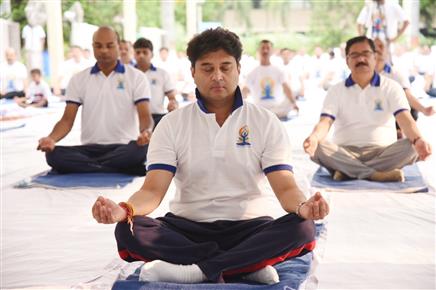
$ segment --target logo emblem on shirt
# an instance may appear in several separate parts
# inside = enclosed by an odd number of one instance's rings
[[[122,77],[119,77],[118,80],[117,89],[120,90],[124,90],[125,86],[124,85],[124,81]]]
[[[261,80],[261,86],[262,94],[261,99],[263,100],[270,99],[274,99],[273,90],[275,84],[274,80],[268,77]]]
[[[375,102],[375,106],[374,111],[383,111],[382,103],[381,100],[376,100]]]
[[[152,85],[156,85],[157,84],[157,80],[155,79],[151,79],[151,83]]]
[[[240,146],[247,146],[252,145],[248,142],[249,140],[249,129],[247,125],[245,125],[239,129],[239,134],[238,141],[236,144]]]

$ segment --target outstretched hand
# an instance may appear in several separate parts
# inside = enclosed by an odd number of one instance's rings
[[[301,206],[299,210],[299,214],[302,218],[307,219],[315,220],[322,219],[329,214],[329,206],[325,199],[322,197],[321,193],[318,192],[309,199]]]
[[[304,151],[309,154],[310,157],[313,157],[318,146],[318,140],[315,136],[311,135],[310,136],[306,138],[303,144]]]
[[[424,115],[429,116],[431,116],[436,113],[435,109],[431,106],[427,107],[425,107],[423,111]]]
[[[48,137],[44,137],[40,139],[39,139],[38,143],[37,150],[40,150],[44,152],[50,152],[54,150],[55,146],[55,142],[52,138]]]
[[[414,146],[417,153],[418,153],[419,159],[420,160],[424,161],[425,160],[432,154],[432,149],[431,144],[420,138],[421,139],[417,140]]]
[[[124,209],[113,201],[109,199],[99,196],[94,204],[92,208],[92,213],[94,217],[98,223],[109,224],[116,223],[125,220],[127,216],[125,209]]]
[[[173,99],[171,100],[169,100],[167,108],[168,111],[170,112],[178,108],[179,105],[178,104],[177,100]]]
[[[143,146],[149,143],[151,138],[152,133],[153,132],[149,129],[142,131],[139,135],[136,142],[138,146]]]

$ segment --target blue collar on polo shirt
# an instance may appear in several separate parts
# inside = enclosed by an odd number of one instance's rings
[[[123,64],[118,60],[117,59],[117,63],[115,67],[114,71],[118,73],[125,73],[125,68]],[[90,72],[90,74],[95,74],[99,72],[100,72],[100,67],[99,69],[97,62],[92,68]]]
[[[375,86],[376,87],[380,86],[380,77],[378,73],[376,72],[374,72],[373,76],[370,82],[371,86]],[[350,87],[354,85],[355,83],[350,74],[348,78],[345,81],[345,85],[346,87]]]
[[[156,68],[153,64],[150,64],[150,68],[148,68],[152,71],[156,71],[157,70],[157,66]],[[136,64],[133,66],[136,68],[138,68],[138,65]]]
[[[383,71],[387,73],[391,73],[392,69],[390,65],[389,64],[385,64],[383,68]]]
[[[243,101],[242,94],[238,85],[235,92],[235,97],[232,109],[232,113],[234,111],[243,105]],[[210,113],[207,109],[204,103],[203,98],[197,88],[196,88],[195,92],[197,100],[197,103],[201,110],[206,113]]]

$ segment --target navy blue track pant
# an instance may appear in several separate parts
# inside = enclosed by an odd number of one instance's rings
[[[127,144],[110,144],[106,145],[96,144],[76,146],[56,146],[52,152],[46,153],[46,159],[48,164],[55,170],[60,173],[80,173],[103,172],[117,172],[135,175],[143,176],[146,172],[144,164],[146,160],[148,145],[142,146],[137,145],[135,141],[131,141]]]
[[[209,280],[215,282],[223,282],[223,276],[254,272],[268,265],[272,265],[290,258],[300,256],[312,250],[315,245],[315,227],[313,221],[301,219],[296,214],[288,214],[275,220],[270,217],[263,217],[247,220],[235,221],[221,220],[213,222],[195,222],[175,215],[169,212],[163,217],[155,219],[144,216],[134,216],[133,237],[126,222],[117,223],[115,233],[120,257],[128,262],[160,260],[176,264],[197,264]]]

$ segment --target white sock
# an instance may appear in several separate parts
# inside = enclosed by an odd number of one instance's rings
[[[189,283],[197,283],[205,281],[206,277],[201,270],[196,264],[188,265],[179,265],[170,263],[160,260],[156,260],[154,261],[145,263],[141,270],[139,277],[139,281],[162,282]]]
[[[275,284],[280,282],[279,276],[275,268],[269,265],[257,271],[244,276],[244,279],[260,283],[271,285],[271,284]]]

